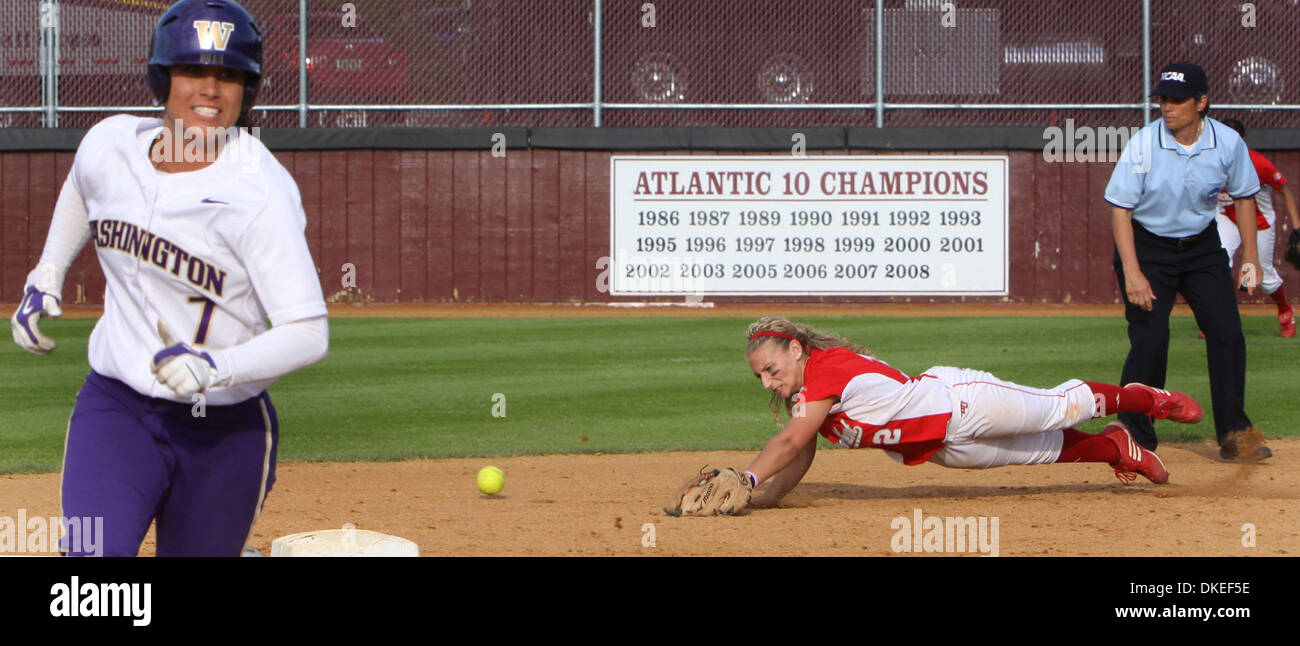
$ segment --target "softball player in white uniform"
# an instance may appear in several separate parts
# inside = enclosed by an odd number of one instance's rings
[[[1300,228],[1300,214],[1294,199],[1286,188],[1286,178],[1271,161],[1251,148],[1248,152],[1260,184],[1260,191],[1253,196],[1258,214],[1257,227],[1257,251],[1262,275],[1259,281],[1260,288],[1276,305],[1281,336],[1291,338],[1296,334],[1295,315],[1274,262],[1275,239],[1278,228],[1274,195],[1280,195],[1293,229]],[[1241,235],[1235,221],[1236,216],[1233,201],[1225,191],[1218,195],[1218,212],[1216,222],[1221,242],[1227,254],[1229,267],[1233,265],[1233,258],[1241,243]],[[1237,119],[1225,119],[1223,123],[1233,128],[1244,138],[1245,126]]]
[[[772,438],[747,470],[755,486],[772,477],[772,484],[749,504],[758,507],[774,505],[803,478],[815,455],[817,433],[846,448],[882,448],[898,461],[912,466],[928,461],[954,468],[977,468],[1062,462],[1102,462],[1110,464],[1125,485],[1140,475],[1160,485],[1168,481],[1168,474],[1159,457],[1135,444],[1124,425],[1115,422],[1095,436],[1070,427],[1088,420],[1121,412],[1141,412],[1157,418],[1183,422],[1198,422],[1204,413],[1189,396],[1136,384],[1121,386],[1072,380],[1050,389],[1032,388],[1001,380],[986,372],[938,366],[912,378],[870,356],[866,350],[848,341],[778,317],[765,317],[749,327],[746,356],[753,373],[773,395],[774,415],[783,403],[792,415],[781,432]]]
[[[278,425],[266,388],[281,376],[321,360],[328,351],[327,311],[304,234],[305,218],[295,181],[255,136],[232,125],[247,121],[261,75],[261,38],[250,15],[230,0],[183,0],[164,13],[155,32],[149,71],[151,88],[165,108],[163,120],[120,115],[103,120],[85,134],[58,200],[41,260],[28,277],[24,300],[11,322],[17,344],[40,355],[56,347],[38,328],[40,315],[58,316],[64,273],[87,240],[93,241],[106,280],[104,312],[89,337],[90,369],[68,426],[61,489],[64,517],[104,517],[104,554],[135,556],[151,522],[157,520],[158,555],[239,555],[273,482]]]

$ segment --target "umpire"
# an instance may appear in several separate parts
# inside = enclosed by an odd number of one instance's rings
[[[1235,131],[1208,116],[1208,83],[1204,71],[1194,63],[1180,62],[1164,66],[1151,97],[1159,101],[1162,118],[1147,125],[1128,144],[1107,185],[1104,198],[1112,205],[1112,227],[1115,240],[1114,266],[1124,299],[1130,346],[1120,383],[1138,382],[1161,388],[1165,385],[1169,338],[1169,317],[1177,294],[1181,293],[1193,311],[1197,323],[1205,333],[1214,423],[1222,460],[1257,461],[1273,455],[1244,411],[1246,353],[1232,277],[1215,222],[1217,194],[1225,189],[1234,202],[1244,250],[1237,284],[1252,294],[1259,277],[1255,209],[1252,196],[1261,189],[1245,143]],[[1158,442],[1151,419],[1139,413],[1119,414],[1137,442],[1152,451]]]

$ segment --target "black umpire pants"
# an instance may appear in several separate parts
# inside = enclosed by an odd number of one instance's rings
[[[1217,439],[1221,444],[1226,434],[1252,426],[1244,408],[1246,350],[1231,271],[1214,222],[1201,233],[1190,238],[1176,239],[1157,236],[1133,221],[1136,256],[1156,298],[1150,313],[1128,302],[1122,265],[1116,248],[1114,262],[1121,294],[1125,301],[1130,349],[1123,368],[1120,385],[1136,382],[1159,388],[1165,387],[1169,339],[1169,318],[1177,293],[1183,294],[1205,336],[1213,417]],[[1117,418],[1127,425],[1136,441],[1148,450],[1154,450],[1158,443],[1151,418],[1137,413],[1120,413]]]

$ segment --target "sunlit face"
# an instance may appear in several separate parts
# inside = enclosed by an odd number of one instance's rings
[[[1159,100],[1163,119],[1170,131],[1175,132],[1196,124],[1200,111],[1207,106],[1208,97],[1202,95],[1199,99],[1191,98],[1176,98],[1161,96]]]
[[[764,389],[775,392],[783,398],[788,399],[803,388],[803,367],[807,360],[807,354],[799,341],[791,341],[786,349],[782,350],[780,341],[768,341],[757,347],[747,358],[750,367],[755,376],[761,381]]]
[[[245,79],[244,71],[214,66],[190,65],[177,65],[170,68],[170,90],[165,106],[165,122],[170,130],[178,119],[186,131],[201,127],[203,136],[212,135],[216,128],[231,128],[238,119],[242,105]]]

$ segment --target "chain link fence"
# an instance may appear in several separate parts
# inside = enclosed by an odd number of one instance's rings
[[[874,117],[874,3],[837,0],[718,0],[710,3],[687,0],[657,0],[653,2],[605,2],[602,18],[602,79],[603,95],[602,126],[781,126],[871,123]],[[826,109],[825,105],[846,105],[858,107]]]
[[[1295,127],[1300,121],[1300,62],[1293,36],[1300,32],[1299,0],[676,0],[244,0],[264,33],[264,86],[255,114],[261,126],[353,127],[376,126],[908,126],[1057,125],[1068,119],[1099,125],[1135,125],[1142,122],[1149,76],[1170,60],[1195,60],[1208,70],[1215,116],[1241,118],[1252,127]],[[162,0],[0,0],[0,125],[12,127],[85,127],[114,112],[151,113],[144,71],[153,25],[170,3]]]
[[[1151,0],[1152,25],[1151,30],[1152,58],[1157,70],[1165,61],[1186,60],[1197,62],[1205,69],[1210,83],[1210,100],[1213,116],[1220,119],[1237,117],[1250,127],[1278,128],[1300,126],[1300,111],[1275,109],[1279,106],[1300,107],[1300,0],[1269,0],[1209,2],[1187,2],[1183,0]],[[1259,106],[1245,109],[1219,106]]]
[[[40,108],[44,103],[40,48],[42,14],[28,6],[21,6],[9,0],[5,0],[0,6],[0,54],[0,108],[7,110],[0,113],[0,126],[11,127],[37,127],[41,124]]]
[[[889,110],[887,124],[898,126],[1020,125],[1056,125],[1068,119],[1100,125],[1135,123],[1143,94],[1142,2],[1129,0],[1055,1],[1028,2],[1004,0],[948,3],[917,1],[901,2],[884,10],[886,70],[884,100],[889,104],[912,107]],[[1019,105],[1044,107],[1036,109],[1014,108]],[[959,105],[966,108],[937,107]]]

